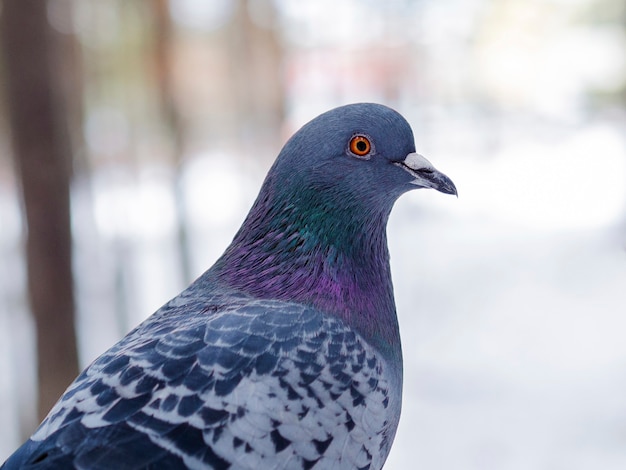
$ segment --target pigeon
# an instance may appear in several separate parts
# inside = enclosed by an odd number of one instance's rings
[[[87,367],[69,387],[30,439],[5,462],[1,469],[298,469],[381,469],[389,453],[401,414],[402,356],[385,229],[392,206],[400,195],[415,188],[432,188],[447,194],[458,194],[452,181],[416,151],[411,127],[399,113],[381,104],[359,103],[335,108],[308,122],[287,141],[265,179],[258,196],[231,244],[211,268]]]

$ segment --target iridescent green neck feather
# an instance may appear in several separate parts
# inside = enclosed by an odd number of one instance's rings
[[[260,298],[275,299],[305,303],[340,318],[358,331],[369,341],[393,356],[400,343],[392,287],[385,229],[391,205],[368,207],[356,196],[328,189],[324,191],[306,187],[298,191],[291,185],[281,185],[270,176],[266,181],[258,198],[239,232],[213,270],[222,282]]]

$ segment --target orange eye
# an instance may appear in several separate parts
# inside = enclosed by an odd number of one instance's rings
[[[364,156],[368,154],[371,149],[371,145],[369,139],[362,135],[358,135],[353,137],[350,141],[349,147],[351,152],[358,156]]]

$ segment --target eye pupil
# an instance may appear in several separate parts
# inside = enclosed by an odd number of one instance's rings
[[[367,149],[367,144],[363,141],[361,140],[356,143],[356,148],[361,152],[365,152]]]

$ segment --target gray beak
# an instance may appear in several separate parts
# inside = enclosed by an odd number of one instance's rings
[[[404,160],[395,163],[413,176],[414,180],[410,183],[420,187],[432,188],[446,194],[452,194],[458,197],[457,190],[451,179],[444,174],[435,169],[433,165],[422,155],[415,153],[411,153],[406,156]]]

